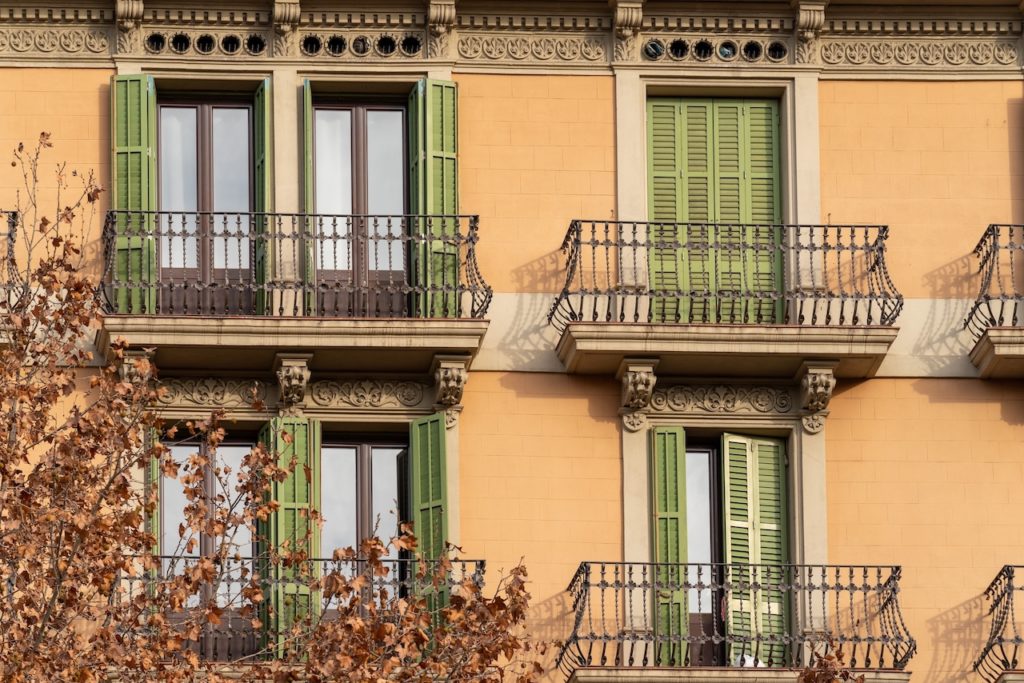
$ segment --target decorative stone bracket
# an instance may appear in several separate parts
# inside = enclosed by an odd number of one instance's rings
[[[117,37],[117,51],[122,54],[135,52],[140,48],[141,28],[141,23],[144,11],[144,0],[117,0],[115,8],[118,32]]]
[[[647,415],[651,406],[651,401],[657,379],[654,372],[658,364],[658,360],[646,359],[633,359],[627,358],[622,361],[616,376],[621,380],[622,386],[620,414],[622,417],[624,429],[633,433],[647,427]]]
[[[643,18],[643,10],[644,0],[609,0],[609,5],[613,8],[614,34],[615,38],[614,55],[614,61],[629,61],[635,59],[639,33]]]
[[[436,355],[434,359],[431,372],[435,380],[436,393],[435,398],[435,409],[444,412],[446,427],[450,429],[457,424],[459,414],[463,408],[461,404],[464,388],[468,378],[468,368],[471,357],[465,356]]]
[[[833,372],[837,362],[817,362],[815,363],[804,363],[798,375],[800,379],[800,400],[803,412],[802,419],[803,426],[808,433],[817,434],[823,430],[825,418],[829,413],[828,406],[836,384],[836,380]]]
[[[133,385],[153,380],[157,371],[152,362],[152,351],[144,349],[132,349],[125,352],[118,370],[122,381]]]
[[[281,56],[290,56],[295,53],[296,31],[300,22],[301,8],[299,0],[273,0],[272,20],[275,34],[274,41],[274,54]]]
[[[429,30],[428,57],[432,59],[443,59],[449,57],[449,41],[456,17],[456,9],[455,0],[428,0],[427,22]]]
[[[279,353],[275,358],[275,369],[280,391],[279,402],[279,410],[282,415],[293,416],[301,414],[311,373],[308,367],[308,363],[313,354],[287,354]]]
[[[797,64],[814,64],[818,62],[818,38],[825,21],[825,10],[830,0],[791,0],[791,7],[797,10],[796,27],[797,47],[796,58]]]

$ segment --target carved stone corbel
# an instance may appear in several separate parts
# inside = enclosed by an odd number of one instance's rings
[[[825,20],[825,10],[830,0],[791,0],[791,7],[797,10],[796,23],[796,34],[797,40],[796,61],[800,64],[818,64],[818,47],[817,42]]]
[[[643,18],[643,10],[644,0],[609,0],[609,5],[613,8],[614,42],[614,61],[631,61],[637,57],[637,47],[639,32]]]
[[[275,33],[274,42],[274,54],[278,56],[290,56],[294,54],[298,27],[300,20],[301,9],[299,0],[274,0],[272,14],[272,21]]]
[[[435,409],[445,413],[445,421],[447,429],[454,427],[462,410],[462,398],[465,385],[468,379],[468,368],[470,359],[466,356],[453,356],[439,355],[434,358],[431,372],[435,380]]]
[[[152,349],[131,349],[125,351],[120,365],[118,369],[119,375],[123,382],[133,385],[152,381],[156,375],[156,368],[151,361],[153,353]]]
[[[136,52],[140,49],[141,29],[141,22],[144,10],[144,0],[117,0],[115,5],[116,21],[118,31],[117,38],[117,52],[122,55]]]
[[[821,432],[824,427],[825,418],[829,413],[828,407],[836,384],[834,373],[835,362],[824,362],[822,363],[805,363],[802,367],[800,373],[800,400],[803,411],[802,422],[805,429],[808,433],[815,434]]]
[[[617,373],[622,385],[620,414],[622,417],[624,429],[633,432],[643,429],[647,424],[647,415],[650,409],[652,397],[657,379],[654,372],[658,364],[658,360],[646,359],[635,359],[625,358],[622,362]]]
[[[456,0],[428,0],[427,24],[428,28],[428,57],[432,59],[444,59],[449,57],[449,46],[451,33],[455,22],[456,14]]]
[[[301,415],[304,400],[311,373],[307,365],[313,354],[278,354],[275,358],[275,368],[280,390],[279,403],[279,411],[281,415],[292,416]]]

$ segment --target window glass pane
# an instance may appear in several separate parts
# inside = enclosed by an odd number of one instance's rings
[[[376,526],[376,534],[385,543],[398,533],[398,525],[400,521],[399,498],[399,459],[404,449],[383,447],[377,447],[372,449],[371,478],[372,514],[371,523]],[[388,557],[397,558],[399,554],[393,550]]]
[[[317,109],[314,113],[314,140],[315,212],[319,215],[315,229],[319,238],[315,256],[317,270],[349,270],[351,266],[351,221],[344,217],[351,216],[353,209],[352,165],[352,114],[351,110]]]
[[[194,212],[198,210],[197,111],[196,107],[174,107],[164,106],[159,109],[159,203],[161,211],[184,212],[190,215],[172,214],[161,218],[160,234],[161,266],[165,268],[196,268],[198,261],[198,253]]]
[[[226,508],[233,505],[235,515],[243,515],[245,502],[238,490],[243,459],[251,451],[252,445],[220,445],[217,450],[217,467],[223,468],[220,476],[216,477],[215,488],[216,494],[223,497],[223,502],[218,502],[219,506]],[[243,557],[251,557],[253,540],[251,529],[244,525],[239,527],[232,533],[229,529],[228,538],[234,538],[232,552],[236,550]],[[225,468],[230,468],[230,473],[224,472]]]
[[[327,558],[331,557],[335,549],[349,547],[356,548],[359,541],[357,526],[357,504],[356,449],[351,447],[333,447],[327,446],[322,448],[321,463],[321,511],[323,518],[323,526],[321,532],[321,554]]]
[[[162,555],[179,555],[185,550],[185,543],[179,535],[179,525],[185,525],[185,508],[189,502],[185,496],[183,487],[178,479],[162,475],[160,497],[160,549]],[[169,450],[174,460],[180,463],[185,461],[199,449],[196,445],[172,445]],[[196,541],[191,555],[197,555],[199,551],[198,535],[186,528],[184,537],[186,540],[194,536]]]
[[[213,218],[213,264],[215,268],[249,268],[249,220],[245,213],[250,211],[250,120],[248,108],[232,107],[214,107],[212,118],[213,211],[219,214]]]
[[[686,509],[687,531],[687,561],[690,565],[688,581],[695,584],[702,579],[706,584],[711,578],[708,565],[712,562],[711,467],[711,454],[707,451],[695,451],[686,453]],[[688,599],[690,613],[708,613],[712,612],[710,591],[690,589]],[[703,565],[699,574],[694,562]]]
[[[405,213],[405,161],[403,153],[405,137],[402,111],[376,111],[367,111],[367,188],[368,214],[397,216]],[[403,229],[402,222],[396,219],[372,221],[367,229],[373,245],[369,266],[370,270],[399,271],[404,269],[402,243],[400,239]]]

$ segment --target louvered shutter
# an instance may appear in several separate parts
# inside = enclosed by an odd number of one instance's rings
[[[713,265],[711,248],[713,231],[705,225],[715,220],[716,179],[714,175],[714,108],[712,100],[682,99],[680,127],[683,131],[684,155],[685,210],[678,220],[693,224],[686,228],[682,238],[685,247],[681,255],[685,290],[692,294],[683,302],[684,321],[699,323],[713,321],[712,277]]]
[[[715,221],[719,224],[713,236],[712,256],[714,264],[715,281],[711,287],[716,294],[712,307],[714,312],[710,319],[716,322],[736,323],[744,322],[743,297],[745,284],[746,229],[738,224],[747,222],[745,212],[747,185],[745,181],[746,167],[743,127],[744,103],[739,100],[720,100],[715,103],[714,111],[715,177],[716,190],[715,203]]]
[[[272,147],[271,130],[272,99],[271,94],[271,78],[266,78],[257,88],[254,104],[254,188],[256,217],[254,223],[254,241],[253,245],[256,292],[255,309],[258,314],[268,314],[272,305],[268,293],[268,284],[271,278],[269,253],[270,233],[274,224],[268,215],[272,209],[271,154]]]
[[[420,552],[427,560],[442,557],[447,538],[446,499],[447,492],[445,454],[446,441],[444,413],[437,413],[414,421],[411,425],[409,462],[413,519]]]
[[[738,639],[730,646],[729,659],[732,665],[777,664],[789,660],[785,639],[789,624],[789,607],[783,585],[790,577],[788,571],[786,470],[784,445],[781,441],[724,434],[722,441],[724,460],[723,484],[725,489],[724,538],[729,581],[732,587],[727,596],[726,632]]]
[[[747,176],[746,180],[744,222],[751,224],[745,236],[748,245],[752,245],[744,265],[746,290],[755,293],[745,310],[746,323],[777,323],[782,321],[783,303],[779,296],[783,283],[780,224],[782,219],[779,162],[779,127],[778,102],[771,100],[744,102],[744,130]]]
[[[151,75],[120,75],[111,78],[112,208],[123,213],[116,214],[114,249],[114,275],[117,285],[111,293],[117,313],[156,313],[156,283],[158,267],[153,215],[145,213],[156,209],[156,117],[155,86]]]
[[[314,138],[314,111],[311,80],[305,79],[303,83],[302,107],[303,125],[304,175],[303,179],[305,218],[304,225],[300,227],[304,232],[302,255],[304,263],[303,273],[295,275],[302,277],[304,282],[304,301],[302,305],[307,316],[316,315],[317,303],[316,243],[317,233],[317,219],[315,215]],[[281,245],[285,249],[289,249],[289,245]],[[283,256],[288,259],[290,253]],[[297,302],[289,305],[301,305]]]
[[[654,525],[654,559],[658,563],[655,572],[655,597],[656,603],[654,628],[657,662],[664,666],[680,666],[687,662],[687,649],[684,640],[688,630],[688,610],[683,585],[687,578],[686,567],[686,488],[685,465],[686,459],[684,430],[679,427],[659,427],[651,430],[651,475]]]
[[[283,482],[273,482],[269,496],[278,503],[278,509],[265,521],[257,522],[260,547],[258,567],[266,583],[264,593],[267,607],[264,611],[265,645],[282,648],[292,627],[308,619],[315,619],[319,610],[319,596],[309,589],[309,579],[315,575],[314,563],[306,561],[317,557],[319,542],[318,531],[309,516],[310,510],[318,503],[320,426],[318,421],[304,418],[276,417],[266,424],[260,434],[260,443],[277,455],[279,466],[286,467],[295,459],[295,469]],[[291,553],[298,562],[271,564],[266,558],[274,551]],[[290,435],[290,444],[284,434]]]
[[[680,239],[683,233],[677,225],[685,211],[686,201],[682,176],[683,162],[678,122],[680,105],[677,100],[649,99],[647,105],[648,126],[649,218],[651,222],[648,237],[648,263],[652,298],[650,316],[652,322],[677,322],[682,319],[678,294],[684,287],[680,265]]]
[[[460,267],[458,208],[457,119],[457,87],[455,82],[423,79],[410,91],[409,102],[410,213],[415,217],[408,229],[417,238],[413,245],[413,284],[418,289],[414,307],[417,315],[424,317],[459,317],[461,312],[458,282]]]

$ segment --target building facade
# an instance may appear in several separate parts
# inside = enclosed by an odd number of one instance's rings
[[[1015,563],[1024,562],[1024,415],[1021,250],[1024,236],[1024,15],[1016,0],[869,3],[856,0],[715,3],[630,0],[502,3],[471,0],[347,3],[312,0],[186,4],[147,0],[9,1],[0,10],[0,144],[9,148],[46,130],[71,168],[96,170],[109,193],[87,253],[109,307],[104,333],[151,352],[167,391],[160,408],[184,419],[225,406],[235,447],[255,443],[269,424],[291,424],[315,477],[303,491],[283,492],[289,512],[316,503],[327,517],[318,548],[344,546],[400,516],[413,519],[430,549],[450,540],[494,571],[526,559],[534,602],[530,626],[538,637],[563,641],[550,677],[786,677],[831,635],[856,666],[885,677],[939,682],[1013,675],[1021,642],[1012,608]],[[3,201],[12,200],[21,178],[9,167],[0,174]]]

